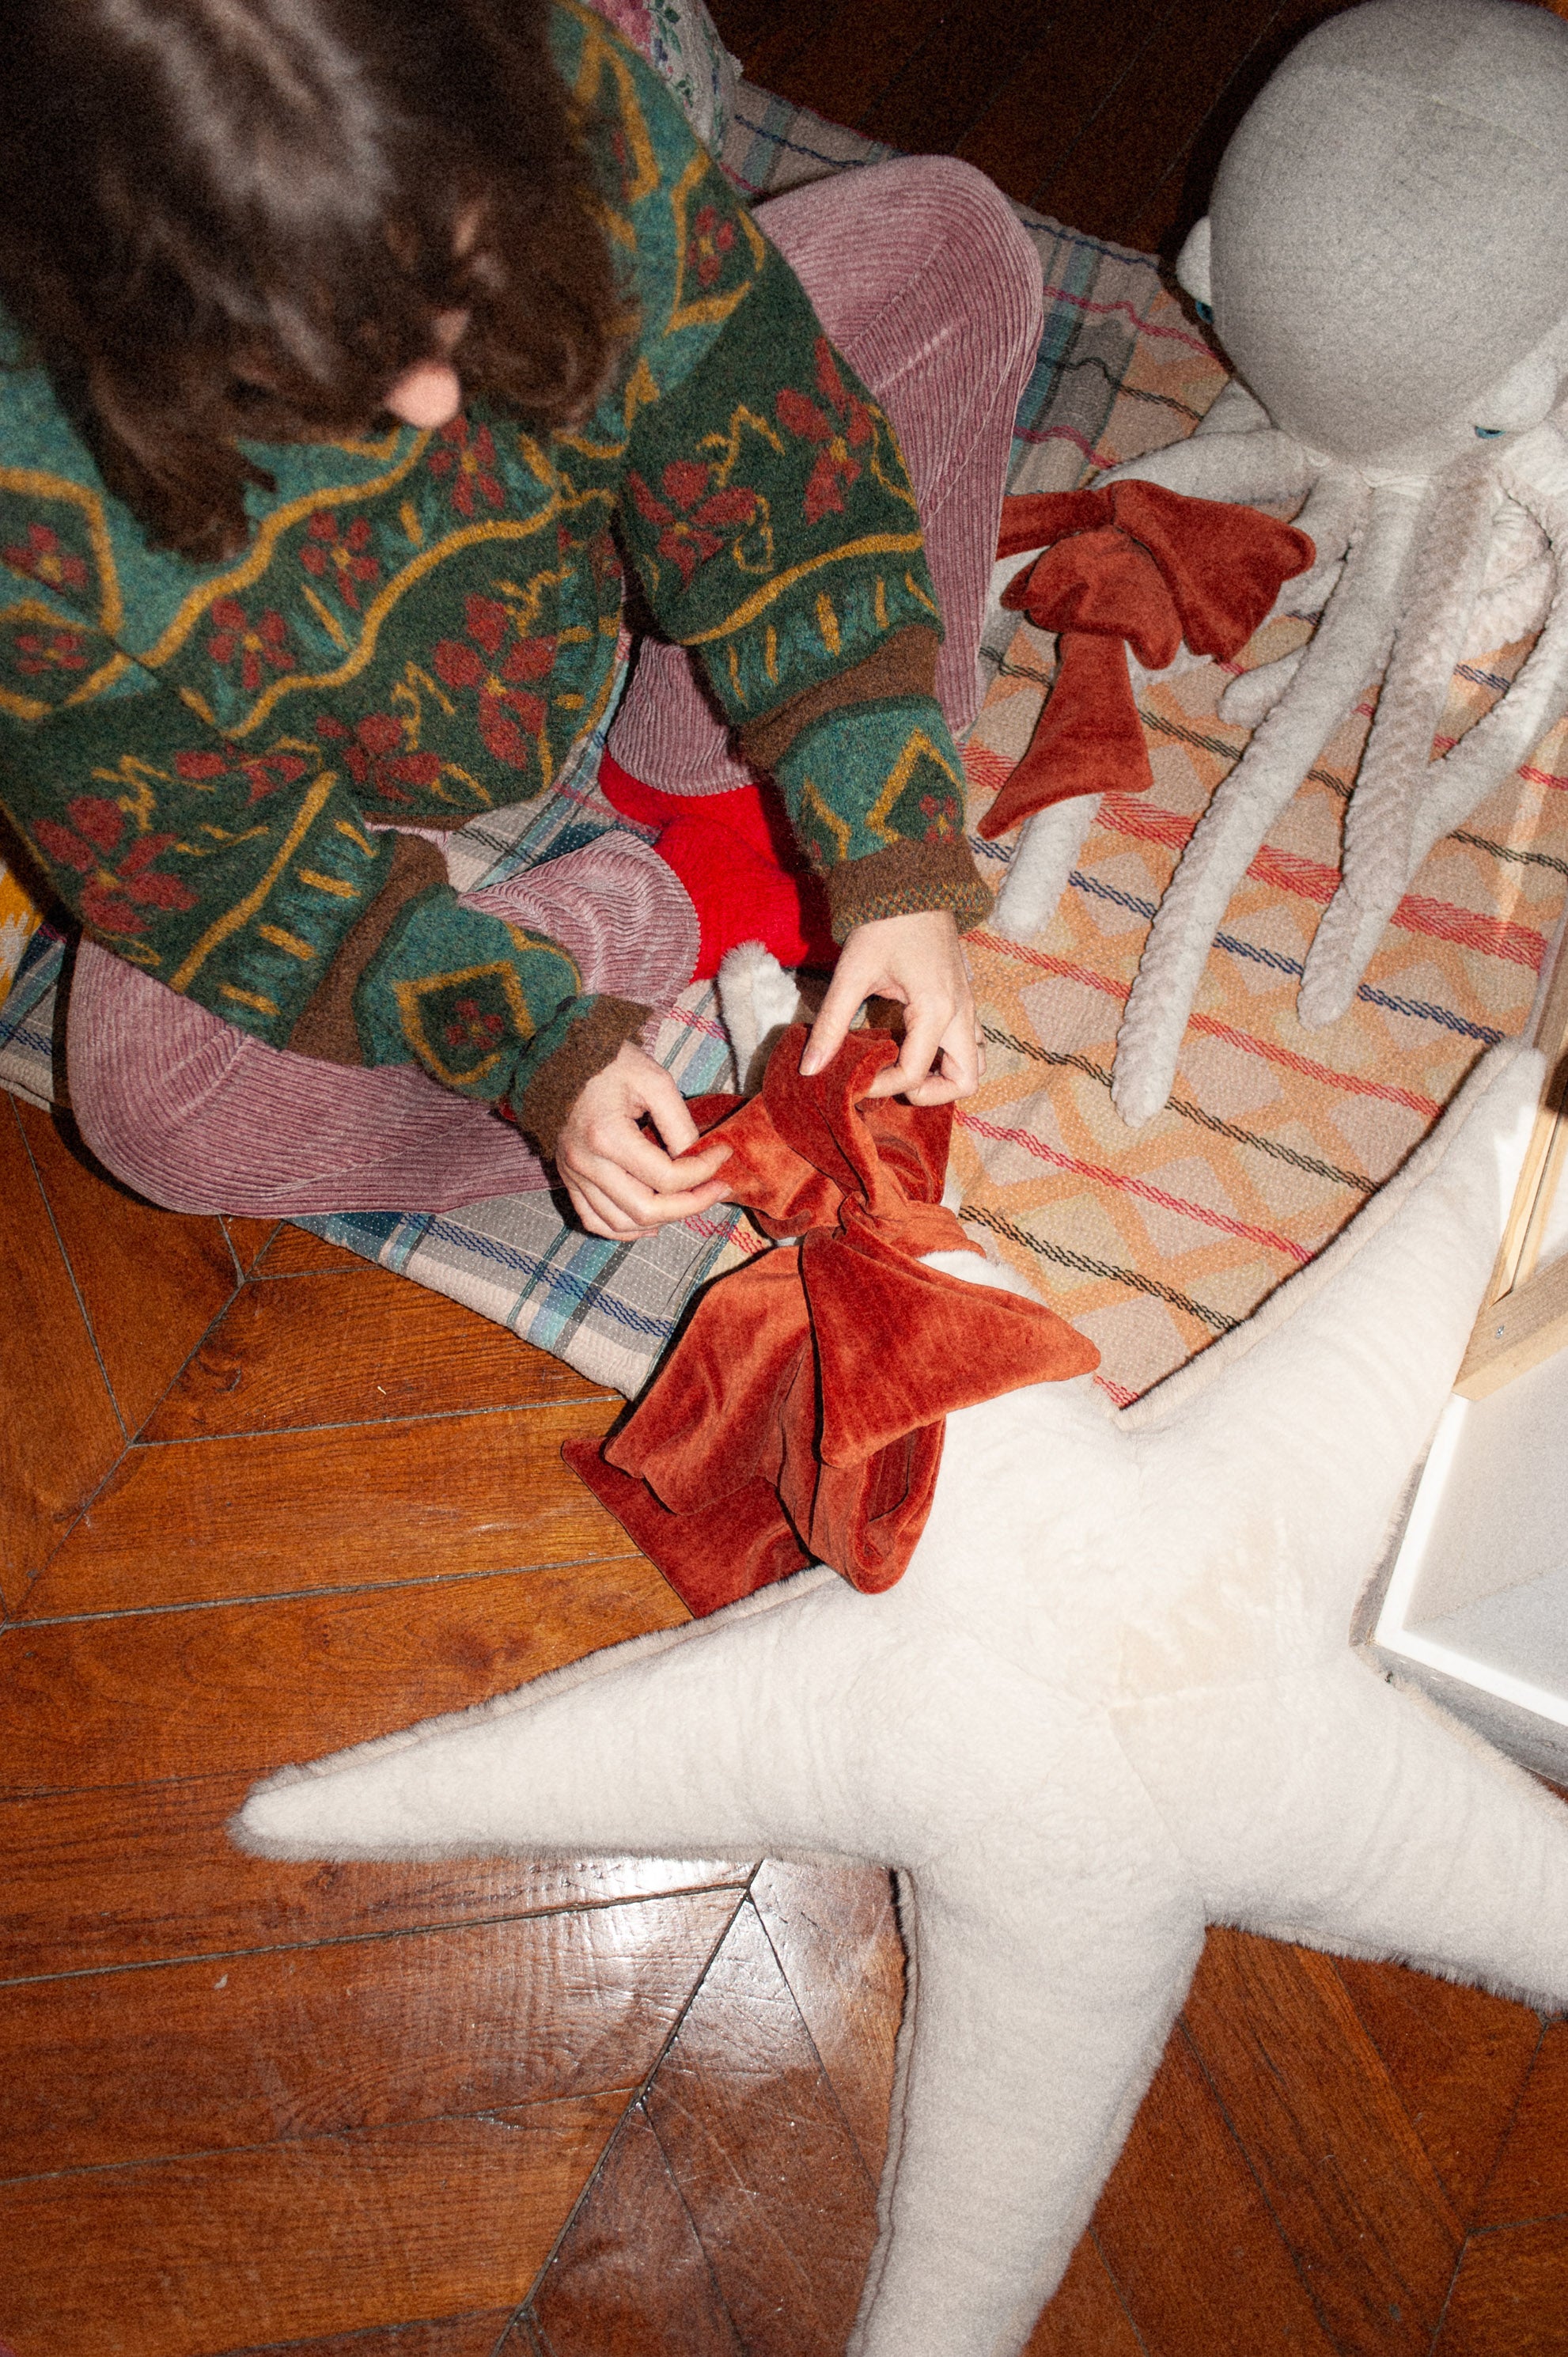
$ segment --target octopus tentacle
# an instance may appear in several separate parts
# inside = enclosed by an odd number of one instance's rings
[[[1317,478],[1293,522],[1313,540],[1316,554],[1311,571],[1283,583],[1268,620],[1282,618],[1315,619],[1321,614],[1343,576],[1346,554],[1365,517],[1368,492],[1362,479],[1351,469],[1329,468]],[[1300,666],[1302,649],[1233,680],[1220,699],[1219,715],[1227,723],[1254,729],[1283,694]]]
[[[1280,813],[1334,730],[1386,657],[1402,580],[1423,507],[1423,486],[1401,482],[1374,490],[1365,531],[1353,545],[1342,584],[1305,656],[1289,693],[1267,716],[1234,770],[1221,782],[1187,847],[1156,914],[1119,1035],[1112,1094],[1123,1118],[1135,1125],[1153,1116],[1167,1101],[1196,987],[1227,904]]]
[[[1320,554],[1310,571],[1284,584],[1263,626],[1278,619],[1314,619],[1320,616],[1344,575],[1347,549],[1365,510],[1364,488],[1353,478],[1322,478],[1294,522],[1313,539]],[[1305,651],[1305,645],[1271,662],[1255,667],[1233,679],[1221,695],[1218,708],[1220,718],[1229,724],[1254,730],[1281,698],[1300,668]]]
[[[1273,429],[1267,411],[1237,376],[1229,377],[1194,430],[1195,437],[1220,432],[1231,434]]]
[[[1254,730],[1275,706],[1300,669],[1305,651],[1305,646],[1275,661],[1240,674],[1224,692],[1219,705],[1219,716],[1227,724]]]
[[[1501,479],[1508,494],[1532,514],[1546,534],[1553,575],[1552,600],[1537,644],[1506,694],[1439,763],[1433,765],[1430,791],[1417,803],[1412,831],[1412,867],[1491,791],[1514,770],[1560,715],[1568,691],[1568,444],[1555,430],[1526,457],[1522,447],[1505,462]]]
[[[1303,1023],[1314,1028],[1334,1021],[1348,1006],[1370,953],[1410,875],[1414,802],[1481,587],[1492,523],[1504,495],[1495,467],[1477,454],[1437,481],[1424,533],[1415,554],[1391,660],[1346,816],[1341,884],[1321,920],[1306,959],[1297,1008]]]
[[[1069,884],[1073,866],[1102,801],[1101,796],[1090,793],[1048,805],[1026,820],[1005,879],[999,893],[992,920],[992,930],[1009,941],[1026,942],[1046,926]]]
[[[1238,432],[1197,433],[1183,441],[1113,468],[1096,479],[1096,489],[1124,481],[1152,482],[1176,493],[1238,503],[1271,503],[1299,497],[1308,490],[1322,467],[1294,438],[1276,429],[1251,428]]]
[[[1466,519],[1483,527],[1466,548],[1453,605],[1469,589],[1468,608],[1457,623],[1434,595],[1414,600],[1400,638],[1415,651],[1400,670],[1422,673],[1423,694],[1406,721],[1398,711],[1381,747],[1375,728],[1347,820],[1344,879],[1320,926],[1306,963],[1299,1007],[1304,1024],[1332,1022],[1348,1006],[1368,963],[1409,883],[1432,848],[1519,765],[1559,713],[1568,691],[1568,597],[1564,593],[1564,547],[1568,545],[1568,443],[1552,428],[1541,428],[1506,454],[1483,487],[1492,495],[1487,508],[1475,487],[1458,502],[1454,533],[1442,535],[1452,563],[1454,537]],[[1546,534],[1554,573],[1554,594],[1539,641],[1510,689],[1446,756],[1429,762],[1431,743],[1484,574],[1488,527],[1505,496],[1527,510]]]

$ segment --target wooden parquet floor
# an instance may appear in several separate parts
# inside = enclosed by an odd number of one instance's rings
[[[903,1968],[884,1877],[751,1861],[288,1868],[240,1857],[222,1827],[251,1779],[266,1769],[488,1695],[599,1645],[683,1617],[672,1595],[560,1463],[564,1436],[604,1429],[618,1403],[472,1315],[289,1229],[156,1213],[89,1171],[48,1117],[0,1096],[0,2341],[17,2357],[838,2357],[871,2241]],[[1568,2357],[1568,2028],[1477,1992],[1236,1936],[1215,1934],[1149,2100],[1030,2352],[1049,2357]],[[1168,249],[1193,214],[1227,124],[1314,5],[1106,0],[717,0],[715,14],[755,78],[897,143],[969,155],[1015,193],[1105,236]]]
[[[604,1429],[618,1403],[473,1315],[289,1228],[156,1213],[86,1170],[49,1117],[0,1097],[0,1199],[6,1204],[0,1361],[7,1414],[0,1677],[0,2341],[20,2357],[202,2357],[284,2347],[310,2357],[837,2357],[872,2237],[903,1968],[884,1876],[753,1862],[288,1868],[242,1857],[222,1826],[256,1773],[499,1691],[598,1645],[683,1618],[673,1596],[559,1461],[564,1436]],[[1216,1933],[1155,2085],[1063,2287],[1029,2346],[1035,2357],[1564,2357],[1568,2344],[1568,2029],[1480,1992]]]

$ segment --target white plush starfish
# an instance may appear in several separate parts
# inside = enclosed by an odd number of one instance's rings
[[[1450,1386],[1487,1275],[1540,1082],[1540,1059],[1497,1053],[1428,1146],[1337,1244],[1242,1329],[1132,1411],[1109,1412],[1087,1380],[1021,1392],[951,1416],[933,1514],[903,1582],[872,1598],[819,1567],[703,1623],[616,1648],[489,1705],[272,1778],[236,1821],[244,1846],[276,1857],[339,1858],[553,1850],[701,1856],[829,1853],[897,1867],[913,1964],[878,2240],[851,2348],[864,2357],[991,2357],[1018,2350],[1066,2265],[1155,2069],[1211,1921],[1421,1966],[1552,2004],[1568,2001],[1568,1814],[1541,1788],[1423,1699],[1388,1685],[1347,1647],[1353,1604]]]

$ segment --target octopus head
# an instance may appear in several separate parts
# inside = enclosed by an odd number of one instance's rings
[[[1242,121],[1220,163],[1208,216],[1191,234],[1177,266],[1182,284],[1212,311],[1216,334],[1236,370],[1274,424],[1319,458],[1350,464],[1370,479],[1430,476],[1475,446],[1535,426],[1557,404],[1568,378],[1568,25],[1543,8],[1502,0],[1373,0],[1318,27],[1285,59]]]

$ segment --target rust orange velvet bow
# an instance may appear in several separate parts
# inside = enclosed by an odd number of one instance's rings
[[[1004,504],[998,557],[1045,548],[1035,563],[1009,584],[1001,603],[1060,639],[1057,679],[1026,753],[979,825],[982,836],[993,839],[1050,803],[1082,794],[1144,791],[1154,781],[1122,642],[1126,641],[1145,668],[1165,668],[1184,642],[1194,653],[1228,659],[1239,651],[1268,613],[1283,583],[1312,565],[1316,553],[1309,536],[1246,507],[1185,497],[1151,484],[1126,481],[1104,489],[1009,498]]]
[[[1099,1363],[1095,1347],[1042,1305],[922,1265],[921,1254],[973,1247],[940,1200],[952,1109],[861,1099],[897,1049],[883,1032],[853,1033],[825,1071],[808,1081],[798,1071],[805,1030],[787,1031],[770,1060],[763,1092],[710,1130],[733,1148],[725,1174],[733,1199],[752,1208],[767,1233],[795,1241],[725,1276],[705,1295],[630,1418],[602,1448],[586,1439],[565,1444],[567,1459],[699,1616],[815,1561],[827,1561],[861,1589],[883,1590],[903,1574],[934,1495],[947,1413],[1029,1383],[1077,1375]],[[734,1100],[695,1100],[698,1123]]]

